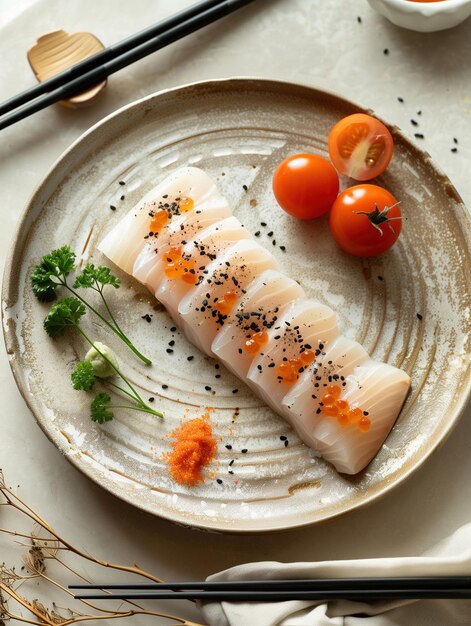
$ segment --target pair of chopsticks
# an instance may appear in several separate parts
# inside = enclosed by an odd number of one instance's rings
[[[121,584],[102,584],[70,585],[69,590],[81,590],[73,597],[84,600],[141,600],[145,599],[164,600],[240,601],[275,602],[298,600],[323,601],[344,599],[360,601],[411,599],[471,599],[471,576],[362,578],[322,579],[237,581],[219,582],[188,582],[127,585]]]
[[[0,104],[0,130],[9,126],[58,101],[69,98],[102,81],[112,74],[137,61],[254,1],[255,0],[205,0],[164,20],[93,55],[55,76],[19,94]]]

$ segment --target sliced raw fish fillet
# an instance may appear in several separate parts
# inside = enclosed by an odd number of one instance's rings
[[[315,361],[301,373],[298,380],[291,388],[282,400],[282,410],[283,414],[293,426],[301,438],[309,445],[313,447],[315,442],[313,435],[314,428],[322,418],[319,414],[321,398],[327,386],[337,384],[341,387],[345,387],[347,378],[353,371],[355,367],[369,359],[368,352],[357,342],[341,335],[336,338],[317,356]]]
[[[148,287],[152,291],[156,291],[158,284],[154,276],[159,276],[159,271],[163,271],[162,267],[163,263],[162,257],[165,252],[176,246],[181,245],[182,241],[190,241],[207,227],[214,223],[231,216],[229,206],[221,207],[218,200],[214,206],[207,207],[203,210],[193,210],[175,217],[169,222],[167,227],[160,232],[157,240],[155,237],[148,239],[136,259],[132,271],[133,276]]]
[[[207,266],[201,283],[181,300],[178,310],[182,328],[189,340],[207,354],[212,354],[211,346],[219,330],[231,316],[237,305],[237,301],[245,292],[252,281],[263,272],[268,269],[278,269],[278,263],[272,255],[256,241],[250,240],[242,240],[226,249],[212,264]],[[228,297],[231,293],[232,307],[225,312],[225,301],[229,307]]]
[[[182,247],[182,255],[196,260],[195,273],[202,281],[205,271],[209,273],[211,264],[227,251],[233,244],[247,240],[254,244],[250,234],[235,217],[231,216],[212,224],[197,234],[194,239],[185,243]],[[183,297],[197,289],[197,284],[189,284],[182,281],[170,280],[165,273],[166,265],[163,258],[157,263],[147,279],[154,289],[156,297],[167,309],[176,323],[180,325],[181,321],[177,311],[179,304]],[[166,255],[164,251],[162,258]]]
[[[259,350],[263,351],[263,339],[260,333],[266,333],[277,322],[278,318],[293,301],[307,296],[301,286],[295,281],[278,271],[269,269],[255,278],[248,288],[246,293],[239,302],[234,314],[234,318],[230,323],[226,322],[217,335],[212,346],[212,353],[219,359],[235,374],[244,379],[253,360],[257,356],[256,352],[250,351],[245,344],[256,334],[261,337]],[[255,349],[257,348],[256,341],[252,340]]]
[[[360,420],[342,425],[336,416],[324,416],[312,430],[316,448],[326,460],[332,463],[340,473],[355,474],[362,470],[373,458],[389,433],[405,400],[410,384],[410,378],[404,371],[387,364],[369,359],[361,365],[357,366],[347,378],[347,385],[342,390],[339,398],[348,403],[351,409],[359,409],[363,416]],[[360,428],[364,419],[364,429]]]
[[[328,307],[313,300],[303,299],[293,303],[279,318],[277,322],[268,332],[268,342],[262,353],[254,359],[247,375],[247,379],[249,383],[265,401],[277,411],[281,411],[281,401],[304,368],[308,366],[309,356],[314,360],[316,353],[322,351],[324,347],[339,334],[335,313]],[[280,367],[291,369],[290,375],[280,376]]]
[[[190,197],[194,203],[193,211],[204,211],[205,209],[220,208],[221,212],[220,218],[224,217],[228,210],[227,202],[217,189],[214,183],[208,175],[200,169],[192,167],[186,167],[176,170],[146,194],[106,236],[101,242],[97,248],[126,273],[132,274],[132,270],[137,257],[147,242],[146,236],[149,232],[150,212],[163,205],[172,203],[177,197]],[[154,238],[157,246],[159,238]],[[161,230],[166,231],[168,224]]]
[[[276,259],[254,240],[236,218],[231,216],[226,202],[208,176],[198,168],[188,167],[176,171],[145,196],[111,231],[99,245],[99,249],[122,270],[133,275],[153,292],[191,341],[207,354],[217,356],[270,406],[291,423],[306,444],[316,449],[341,472],[356,473],[365,467],[376,453],[396,420],[411,384],[408,375],[394,367],[373,361],[359,344],[339,335],[335,313],[328,307],[307,298],[299,284],[280,274]],[[260,327],[252,318],[263,322]]]

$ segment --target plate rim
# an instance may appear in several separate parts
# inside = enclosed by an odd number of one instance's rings
[[[134,501],[124,493],[117,493],[108,486],[100,483],[95,475],[73,455],[67,454],[68,450],[47,429],[34,400],[34,395],[28,391],[22,380],[22,369],[16,354],[17,344],[16,335],[11,324],[6,323],[5,308],[18,300],[19,289],[13,278],[19,273],[15,268],[15,262],[22,254],[24,246],[17,246],[29,213],[37,197],[64,160],[80,144],[108,122],[145,103],[154,101],[163,96],[194,89],[211,89],[218,91],[238,84],[242,90],[255,86],[280,90],[284,93],[294,90],[325,96],[335,99],[363,113],[371,114],[380,121],[412,151],[418,154],[435,172],[440,180],[447,183],[447,190],[456,202],[466,248],[467,264],[469,268],[471,259],[471,216],[455,186],[426,150],[416,145],[399,127],[384,120],[370,108],[349,99],[333,91],[305,83],[250,76],[230,76],[232,77],[195,81],[160,90],[126,104],[103,117],[82,133],[57,157],[30,194],[13,234],[4,269],[1,294],[2,306],[1,315],[4,341],[10,367],[17,387],[36,422],[49,440],[80,473],[115,497],[140,510],[183,527],[204,531],[236,535],[255,535],[294,531],[298,529],[325,523],[367,506],[400,486],[426,462],[445,442],[463,414],[471,395],[471,377],[467,382],[449,415],[449,419],[439,438],[433,442],[428,450],[393,482],[388,482],[377,489],[371,494],[340,511],[334,511],[319,519],[280,524],[275,520],[270,520],[271,528],[250,527],[250,519],[244,522],[245,528],[234,528],[209,519],[204,522],[188,521],[184,514],[178,513],[171,515],[156,510],[144,503]]]

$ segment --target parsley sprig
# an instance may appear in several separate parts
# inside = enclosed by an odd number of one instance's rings
[[[102,423],[113,419],[112,409],[122,408],[141,411],[162,418],[163,414],[153,409],[147,405],[135,388],[114,362],[98,347],[97,343],[92,341],[80,325],[80,319],[86,313],[85,305],[75,297],[69,296],[61,299],[53,305],[44,320],[44,327],[49,336],[54,338],[68,328],[75,328],[85,340],[108,364],[114,372],[124,382],[125,388],[107,379],[109,385],[133,400],[134,404],[111,404],[111,397],[106,393],[99,393],[93,400],[91,406],[91,420]],[[95,372],[91,363],[87,361],[80,361],[71,376],[73,387],[79,390],[88,390],[92,389],[97,379]]]
[[[76,254],[66,245],[44,256],[34,269],[31,280],[32,289],[39,301],[50,302],[56,299],[58,287],[62,286],[68,290],[86,307],[90,310],[129,347],[147,366],[152,362],[138,350],[120,327],[104,295],[104,287],[110,286],[116,289],[120,287],[120,279],[112,274],[109,268],[105,266],[98,266],[88,263],[77,277],[71,286],[68,281],[68,277],[75,270]],[[93,290],[98,293],[108,314],[109,319],[107,319],[75,290],[80,288]]]

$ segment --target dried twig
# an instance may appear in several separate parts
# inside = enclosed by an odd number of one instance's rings
[[[50,562],[63,574],[69,573],[90,583],[86,577],[76,571],[77,564],[88,562],[98,567],[126,573],[155,582],[162,582],[159,578],[135,564],[131,566],[112,563],[96,557],[78,548],[64,538],[45,520],[7,486],[0,469],[0,506],[4,506],[16,512],[21,518],[34,524],[34,530],[29,533],[0,527],[0,534],[27,549],[22,555],[23,566],[20,574],[15,568],[0,564],[0,626],[8,626],[9,621],[40,626],[64,626],[95,621],[126,618],[142,615],[161,618],[169,626],[203,626],[181,617],[151,610],[132,602],[126,602],[124,607],[116,610],[86,601],[78,601],[84,612],[70,608],[60,610],[58,602],[53,602],[51,609],[39,599],[30,599],[19,590],[22,585],[32,579],[39,579],[62,598],[73,599],[73,594],[60,579],[60,574],[53,576],[48,572]],[[10,603],[15,605],[15,613],[10,607]],[[16,537],[27,541],[16,541]]]

